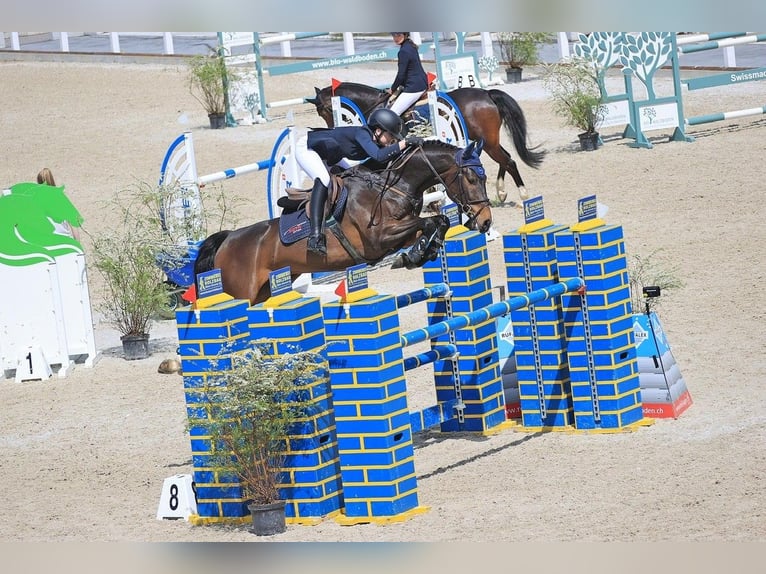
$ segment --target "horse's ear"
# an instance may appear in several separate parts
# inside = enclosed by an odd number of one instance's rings
[[[320,95],[321,91],[318,87],[314,86],[316,97],[318,97]]]
[[[471,142],[464,150],[463,155],[463,159],[469,160],[471,157],[474,153],[474,148],[476,147],[476,143],[475,141],[471,141]]]
[[[317,106],[319,105],[318,98],[314,97],[316,98],[304,98],[304,101],[307,103]]]
[[[481,153],[483,149],[485,142],[484,138],[479,138],[479,139],[476,146],[476,150],[475,152],[478,157]]]

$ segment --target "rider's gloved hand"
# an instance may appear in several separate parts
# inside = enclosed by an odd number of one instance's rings
[[[421,137],[417,136],[408,136],[405,140],[406,145],[409,146],[422,146],[425,140]]]

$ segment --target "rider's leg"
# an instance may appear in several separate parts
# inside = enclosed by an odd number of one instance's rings
[[[400,116],[422,97],[422,92],[402,92],[389,108]]]
[[[323,232],[324,212],[330,178],[326,165],[319,155],[307,147],[307,138],[305,136],[298,139],[296,143],[295,154],[296,160],[301,169],[313,180],[313,187],[310,200],[310,218],[311,229],[307,247],[309,251],[321,254],[326,254],[326,244]]]
[[[315,178],[314,185],[311,193],[310,204],[310,221],[311,229],[307,245],[308,251],[323,255],[326,254],[326,241],[323,226],[325,218],[325,205],[328,194],[328,187],[321,182],[320,178]]]

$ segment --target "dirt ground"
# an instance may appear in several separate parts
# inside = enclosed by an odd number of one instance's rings
[[[360,542],[522,542],[549,541],[656,542],[763,541],[766,534],[766,316],[760,293],[766,280],[763,163],[766,152],[766,120],[758,116],[688,128],[694,143],[667,142],[668,132],[649,132],[654,149],[634,149],[614,130],[604,130],[605,145],[596,152],[580,152],[575,130],[554,117],[538,76],[532,70],[522,84],[502,87],[518,100],[526,115],[531,141],[549,152],[539,171],[519,165],[530,194],[544,196],[547,217],[559,224],[576,223],[576,200],[592,193],[608,208],[607,223],[623,225],[628,253],[646,256],[658,249],[685,284],[662,295],[659,315],[694,403],[677,419],[665,419],[631,433],[589,434],[502,432],[490,437],[430,433],[418,439],[415,455],[419,500],[429,511],[396,524],[343,526],[329,519],[315,526],[291,525],[273,541]],[[96,339],[101,358],[92,369],[79,366],[66,377],[26,383],[0,379],[0,470],[5,492],[0,537],[4,541],[232,542],[257,540],[245,527],[195,526],[183,521],[155,519],[164,478],[192,470],[181,376],[158,374],[159,362],[176,354],[175,322],[162,320],[152,327],[151,358],[129,362],[122,359],[117,332],[96,315]],[[167,146],[184,130],[192,131],[201,174],[266,159],[278,134],[291,122],[303,127],[321,125],[310,105],[277,111],[267,124],[210,131],[204,111],[186,90],[184,65],[57,64],[0,62],[0,126],[0,182],[4,186],[33,179],[40,167],[49,166],[85,219],[85,228],[96,232],[114,224],[114,214],[102,211],[97,202],[137,180],[154,182]],[[313,87],[329,85],[330,76],[377,85],[392,79],[391,66],[371,65],[266,79],[267,98],[274,100],[313,95]],[[754,82],[731,89],[700,90],[683,98],[687,116],[763,105],[763,87]],[[265,177],[255,174],[225,181],[226,192],[248,201],[240,215],[243,223],[266,218]],[[384,294],[418,286],[419,272],[372,271],[369,283]],[[501,233],[522,225],[521,211],[508,205],[494,208],[495,228]],[[501,241],[489,242],[494,285],[504,285]],[[412,383],[410,407],[426,406],[431,390],[422,377]],[[89,273],[94,306],[98,300],[98,279]],[[484,162],[492,182],[498,167],[487,157]],[[509,200],[518,199],[508,177]]]

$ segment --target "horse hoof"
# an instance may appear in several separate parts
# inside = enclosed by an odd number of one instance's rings
[[[496,196],[497,194],[497,198],[500,203],[504,203],[506,200],[507,196],[507,192],[506,192],[502,190],[498,190]]]
[[[519,194],[519,196],[522,201],[529,199],[529,195],[525,188],[524,187],[520,187],[518,188]]]

